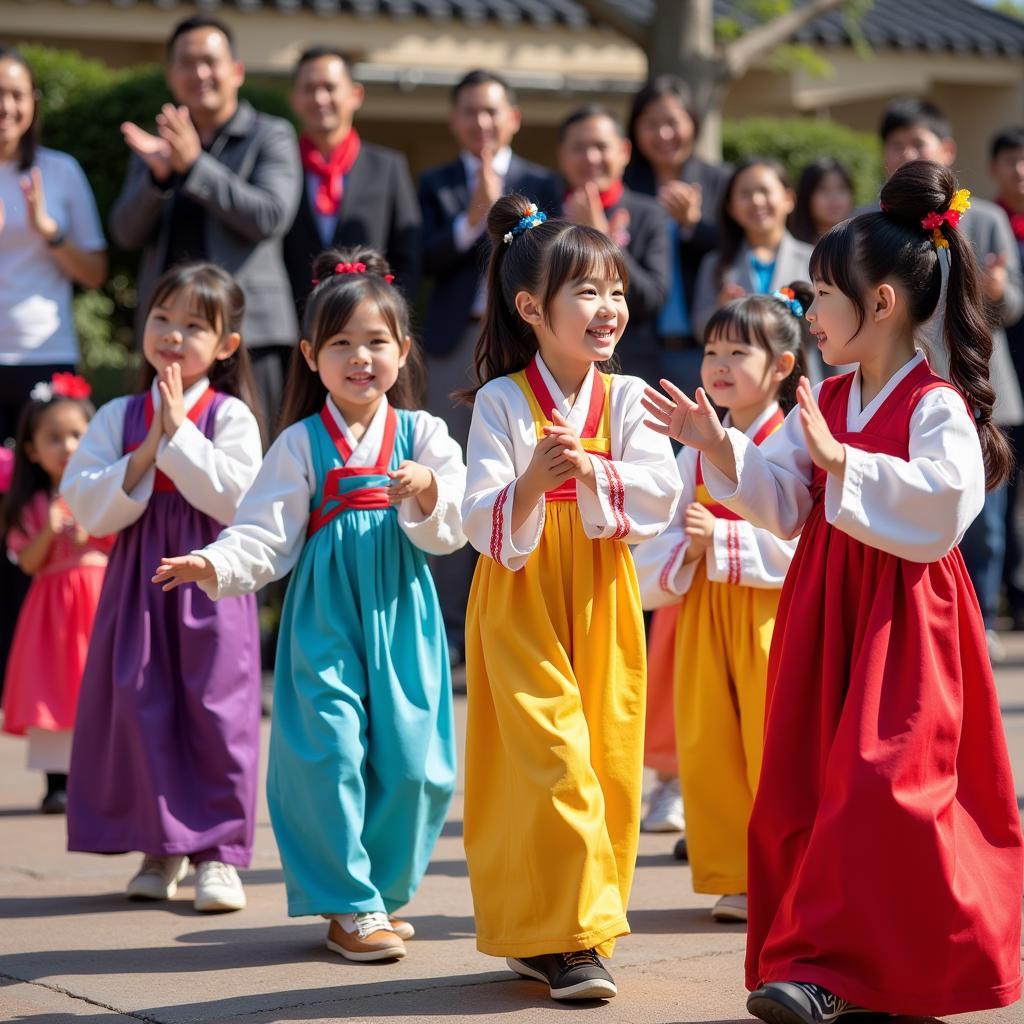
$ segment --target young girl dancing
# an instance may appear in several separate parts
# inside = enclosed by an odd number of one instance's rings
[[[493,247],[488,273],[488,304],[475,357],[478,380],[468,449],[469,479],[463,509],[467,535],[481,554],[471,592],[467,628],[468,699],[465,842],[475,909],[478,949],[507,959],[514,972],[548,983],[553,998],[603,998],[616,994],[615,984],[597,956],[610,956],[616,937],[627,933],[626,910],[637,849],[643,748],[645,665],[643,621],[636,575],[627,544],[655,536],[669,523],[681,489],[669,444],[642,423],[641,380],[602,373],[627,325],[626,272],[620,249],[598,230],[548,220],[520,195],[497,200],[487,219]]]
[[[827,364],[859,363],[857,372],[829,379],[814,393],[804,379],[798,389],[799,409],[759,448],[736,429],[723,430],[704,392],[693,403],[666,382],[669,400],[651,391],[646,402],[659,427],[701,452],[709,493],[757,525],[788,538],[804,528],[781,598],[770,662],[764,762],[749,833],[748,1010],[771,1024],[816,1024],[861,1010],[935,1017],[1005,1005],[1019,998],[1022,859],[1018,813],[980,612],[956,544],[982,505],[985,489],[1003,480],[1011,464],[1007,443],[991,418],[994,396],[987,376],[990,345],[971,248],[955,227],[968,202],[948,168],[919,160],[899,169],[881,189],[882,212],[865,214],[831,229],[816,246],[811,266],[816,296],[807,316]],[[952,384],[932,374],[914,338],[941,300],[941,252],[949,256],[944,320]]]
[[[3,690],[4,732],[28,737],[28,768],[46,772],[47,790],[40,809],[45,813],[64,813],[72,733],[87,650],[112,538],[93,538],[76,523],[58,492],[65,466],[84,435],[93,413],[88,382],[71,373],[59,373],[33,387],[32,398],[21,414],[15,450],[13,476],[0,519],[0,535],[5,535],[10,556],[33,581],[17,619]]]
[[[191,580],[214,598],[255,590],[294,569],[284,603],[276,667],[268,783],[269,808],[284,869],[290,916],[320,914],[330,919],[327,947],[354,962],[402,958],[414,929],[390,915],[410,900],[423,876],[454,790],[455,766],[450,676],[445,632],[426,555],[448,553],[464,546],[460,510],[466,480],[461,451],[442,421],[415,408],[418,357],[409,335],[409,311],[381,256],[368,249],[323,253],[314,266],[315,286],[306,305],[301,345],[293,359],[282,421],[284,425],[234,523],[215,543],[184,557],[164,558],[153,580],[170,589]]]
[[[150,585],[152,571],[165,551],[208,544],[230,520],[261,464],[260,430],[252,413],[248,358],[239,333],[245,303],[240,288],[225,271],[211,264],[187,264],[167,272],[157,283],[144,327],[145,391],[109,403],[99,411],[64,473],[62,492],[77,519],[92,533],[118,533],[101,597],[85,672],[73,747],[68,809],[69,850],[100,853],[141,851],[146,857],[126,890],[132,898],[170,899],[193,861],[198,872],[194,906],[201,911],[240,910],[246,898],[235,868],[250,863],[253,838],[260,715],[260,671],[256,608],[252,596],[217,605],[191,590],[170,597]]]
[[[781,587],[797,544],[751,525],[712,499],[704,483],[702,460],[695,448],[683,448],[677,457],[684,491],[672,526],[657,538],[633,549],[644,605],[675,615],[674,648],[659,664],[652,648],[648,675],[674,678],[676,734],[679,770],[687,814],[687,842],[695,892],[720,894],[711,914],[717,921],[747,920],[747,828],[761,765],[768,658]],[[759,446],[782,426],[785,412],[795,404],[796,386],[802,370],[803,314],[812,297],[810,286],[798,283],[772,296],[749,296],[732,301],[712,315],[707,328],[702,367],[703,386],[719,408],[728,410],[725,422]]]

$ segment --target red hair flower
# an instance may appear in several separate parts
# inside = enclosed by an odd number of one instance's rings
[[[334,269],[337,274],[350,274],[365,273],[367,269],[366,264],[362,262],[346,262],[336,264]]]
[[[91,393],[91,387],[87,380],[81,376],[70,372],[56,372],[51,379],[52,391],[54,395],[70,399],[81,400],[89,399]]]

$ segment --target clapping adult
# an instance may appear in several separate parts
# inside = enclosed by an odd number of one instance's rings
[[[238,93],[246,75],[229,28],[217,19],[196,15],[176,25],[167,42],[166,80],[174,101],[161,106],[151,129],[128,121],[120,129],[133,155],[122,191],[111,212],[111,234],[123,248],[143,250],[138,285],[140,317],[158,275],[177,263],[207,259],[220,265],[235,277],[245,294],[246,308],[242,333],[250,353],[264,416],[269,426],[279,406],[287,363],[297,332],[295,311],[282,257],[281,239],[293,221],[300,194],[301,171],[294,131],[286,120],[256,112]]]

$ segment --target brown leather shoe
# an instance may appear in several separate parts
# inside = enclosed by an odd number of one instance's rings
[[[388,927],[383,926],[384,914],[360,914],[356,915],[345,915],[347,923],[351,923],[354,930],[349,932],[336,918],[330,921],[326,944],[327,948],[352,961],[361,962],[401,959],[406,955],[405,945],[401,937]]]
[[[411,923],[389,915],[389,923],[396,934],[404,940],[409,940],[415,937],[415,929]]]

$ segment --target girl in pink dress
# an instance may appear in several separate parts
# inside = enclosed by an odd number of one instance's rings
[[[2,509],[2,528],[10,557],[33,581],[18,619],[5,675],[3,731],[28,738],[28,766],[47,773],[47,792],[40,809],[45,813],[62,813],[65,809],[67,773],[79,690],[95,612],[113,538],[92,538],[74,520],[58,491],[64,468],[86,429],[93,412],[86,381],[70,373],[56,373],[51,381],[37,384],[20,418],[11,485]]]

